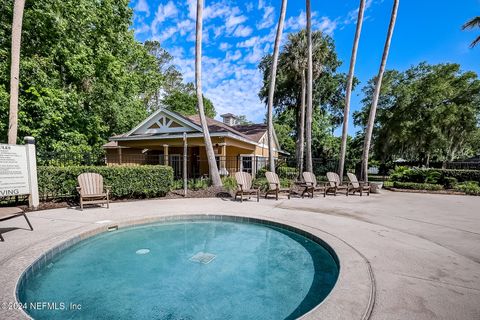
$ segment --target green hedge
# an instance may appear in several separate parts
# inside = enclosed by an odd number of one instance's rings
[[[448,188],[453,188],[457,182],[475,181],[480,183],[480,170],[467,170],[445,169],[423,169],[417,168],[397,167],[390,175],[390,181],[422,183],[441,184]]]
[[[417,190],[421,190],[436,191],[443,190],[443,186],[438,184],[422,183],[404,182],[400,182],[396,181],[392,183],[394,188],[404,189]]]
[[[268,182],[266,178],[258,178],[253,181],[253,185],[255,188],[259,188],[262,191],[267,191],[269,187],[268,184]],[[284,178],[280,178],[280,185],[285,188],[290,187],[292,184],[292,180]]]
[[[474,181],[469,181],[456,185],[455,190],[458,191],[464,192],[469,195],[480,195],[480,187],[478,182]]]
[[[92,172],[101,174],[104,179],[104,185],[111,186],[111,194],[112,198],[143,198],[163,196],[170,190],[173,182],[173,169],[167,166],[149,165],[142,166],[118,166],[114,167],[98,166],[72,166],[64,167],[42,166],[38,167],[38,178],[40,198],[44,200],[68,197],[79,197],[76,190],[78,175],[85,172]]]

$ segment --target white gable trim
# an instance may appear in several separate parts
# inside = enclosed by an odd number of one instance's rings
[[[261,141],[265,138],[267,138],[268,141],[268,129],[264,134],[259,140],[257,144],[261,147],[263,148],[267,148],[268,150],[268,144],[263,143],[259,142]],[[275,145],[273,149],[275,150],[273,151],[283,152],[280,148],[280,147],[275,131],[273,133],[274,143]]]
[[[128,137],[133,135],[139,131],[144,130],[140,134],[170,133],[191,132],[203,132],[201,127],[192,122],[185,118],[167,109],[161,107],[153,113],[143,121],[134,128],[128,132],[125,136]],[[184,126],[184,127],[169,128],[170,123],[174,120]],[[162,117],[162,115],[166,115],[162,118],[169,119],[166,123],[160,123],[159,121]],[[148,129],[156,122],[160,129]]]

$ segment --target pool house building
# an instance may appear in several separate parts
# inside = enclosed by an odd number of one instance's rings
[[[182,175],[184,149],[186,144],[187,173],[189,177],[200,177],[208,175],[208,165],[200,120],[198,115],[185,116],[161,107],[129,132],[111,137],[109,142],[103,146],[106,152],[106,165],[132,165],[161,164],[173,166],[176,177]],[[232,113],[222,114],[223,122],[207,117],[207,122],[219,170],[221,175],[231,175],[238,171],[245,171],[254,174],[260,169],[267,165],[268,157],[268,137],[266,124],[237,124],[237,118]],[[274,134],[274,158],[277,159],[281,152],[277,138]]]

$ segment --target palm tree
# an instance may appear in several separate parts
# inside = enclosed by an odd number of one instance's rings
[[[273,151],[273,110],[273,101],[275,88],[275,84],[277,69],[280,44],[286,12],[287,0],[282,0],[282,4],[281,11],[278,24],[274,47],[274,51],[272,61],[272,65],[270,83],[268,99],[268,109],[267,113],[268,125],[268,139],[269,159],[269,163],[270,171],[275,172],[275,167]]]
[[[301,89],[299,93],[300,99],[300,103],[296,111],[298,119],[297,124],[296,156],[297,164],[297,168],[299,172],[299,179],[303,171],[305,144],[305,117],[306,95],[306,88],[307,84],[306,75],[308,64],[307,34],[305,28],[297,33],[289,33],[288,40],[280,57],[280,64],[284,64],[284,68],[295,71],[295,78],[299,81]],[[326,42],[320,31],[312,32],[313,77],[314,81],[320,76],[323,68],[323,58],[329,54],[324,51],[327,50]]]
[[[306,170],[313,173],[312,152],[312,121],[313,105],[312,107],[313,99],[313,71],[312,48],[312,43],[311,20],[311,7],[310,0],[306,0],[307,32],[307,52],[308,56],[307,71],[307,97],[306,120]]]
[[[203,101],[201,75],[202,39],[203,13],[203,0],[197,0],[196,34],[195,68],[196,91],[198,103],[198,110],[204,138],[205,147],[208,160],[209,170],[210,177],[214,186],[222,186],[222,182],[219,174],[214,152],[205,115]]]
[[[476,28],[474,27],[480,28],[480,16],[476,16],[467,22],[462,26],[462,30],[471,29]],[[479,36],[471,43],[470,47],[472,48],[475,47],[479,42],[480,44],[480,36]]]
[[[381,62],[378,74],[376,78],[375,88],[373,94],[371,107],[367,124],[363,149],[361,171],[361,175],[363,180],[368,182],[368,168],[369,152],[376,113],[377,106],[379,98],[382,82],[383,76],[385,69],[390,47],[392,37],[398,12],[399,0],[394,0],[393,5],[388,31]]]
[[[9,125],[8,132],[8,144],[16,144],[17,140],[18,122],[18,107],[19,85],[20,54],[22,25],[23,15],[25,0],[15,0],[14,3],[13,13],[12,32],[11,64],[10,93]]]
[[[339,162],[339,176],[341,181],[343,181],[345,158],[346,154],[346,150],[348,131],[348,122],[352,89],[353,86],[354,72],[358,47],[362,26],[365,7],[365,0],[360,0],[357,22],[356,31],[352,51],[348,76],[347,83],[345,98],[345,104],[343,120],[342,138],[341,145],[340,157]]]

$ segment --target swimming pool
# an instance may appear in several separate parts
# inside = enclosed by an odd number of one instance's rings
[[[339,269],[334,253],[328,247],[299,234],[271,225],[211,220],[193,220],[153,224],[121,229],[98,235],[73,245],[23,276],[17,289],[18,298],[27,313],[35,319],[263,319],[295,319],[319,304],[329,293],[337,280]]]

